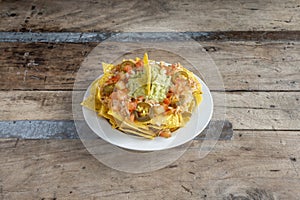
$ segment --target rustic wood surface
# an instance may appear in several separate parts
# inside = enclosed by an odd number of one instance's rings
[[[240,31],[257,30],[269,31],[276,30],[299,30],[300,10],[300,6],[299,1],[295,0],[282,1],[278,0],[269,0],[261,1],[257,0],[247,1],[248,0],[238,1],[230,0],[225,3],[221,0],[213,1],[204,0],[200,1],[186,0],[188,1],[137,1],[100,1],[79,0],[65,1],[30,0],[25,2],[6,1],[2,1],[0,9],[1,14],[0,23],[0,31],[83,31],[138,31],[150,26],[152,30],[154,29],[165,29],[157,27],[170,27],[171,31],[227,31],[236,30]]]
[[[203,159],[198,158],[197,140],[192,146],[181,158],[169,166],[161,170],[149,173],[139,174],[129,174],[111,169],[101,164],[89,154],[80,141],[76,140],[32,140],[2,139],[0,155],[1,189],[1,198],[6,199],[141,199],[247,199],[251,200],[258,199],[266,200],[277,199],[297,199],[300,195],[299,189],[300,185],[299,176],[300,171],[299,158],[299,146],[300,138],[299,132],[261,131],[235,131],[235,140],[218,142],[213,151]]]
[[[210,84],[217,109],[224,106],[220,98],[226,93],[226,119],[233,134],[226,140],[218,141],[214,149],[204,158],[199,158],[199,146],[205,141],[196,139],[181,158],[163,169],[149,173],[133,174],[117,171],[106,166],[95,159],[78,139],[39,139],[44,134],[42,129],[32,141],[18,138],[4,138],[2,126],[0,130],[0,200],[29,199],[51,200],[72,199],[210,199],[232,200],[236,199],[255,200],[298,200],[300,196],[300,116],[299,112],[300,86],[300,4],[299,0],[232,1],[192,1],[106,1],[88,0],[52,1],[42,0],[16,1],[0,0],[0,125],[27,122],[29,131],[32,125],[29,120],[35,120],[39,123],[56,122],[65,126],[72,120],[72,89],[80,64],[98,43],[116,32],[131,32],[146,31],[171,32],[176,31],[187,32],[202,45],[218,66],[224,82],[225,91],[217,84]],[[65,133],[70,138],[76,133]],[[80,90],[85,90],[84,84]],[[213,116],[216,121],[219,116]]]

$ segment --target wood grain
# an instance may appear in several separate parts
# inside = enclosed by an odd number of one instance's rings
[[[235,141],[219,141],[213,150],[205,158],[200,159],[198,155],[199,141],[195,141],[185,154],[177,161],[163,169],[149,173],[137,174],[132,174],[116,171],[105,166],[92,157],[78,140],[33,140],[1,139],[0,163],[1,189],[1,198],[6,199],[111,199],[247,199],[297,199],[300,195],[299,191],[300,181],[299,132],[261,131],[244,131],[235,133]]]
[[[87,31],[91,32],[96,31],[142,31],[146,29],[154,31],[156,30],[187,31],[228,31],[235,30],[239,31],[276,30],[299,30],[300,11],[300,5],[298,1],[290,0],[286,1],[274,0],[261,1],[257,0],[249,1],[236,1],[232,0],[224,2],[219,0],[213,2],[204,0],[200,2],[191,0],[179,1],[155,1],[153,0],[144,2],[136,1],[104,1],[74,0],[66,2],[45,0],[39,1],[32,0],[24,2],[1,1],[0,12],[1,12],[0,25],[0,31],[68,31],[83,32]]]
[[[201,42],[201,44],[208,52],[218,67],[223,77],[224,85],[225,89],[230,91],[235,90],[253,90],[264,91],[268,90],[277,91],[300,91],[300,67],[299,69],[300,61],[299,56],[300,42],[233,42],[227,42]],[[88,54],[96,45],[96,43],[77,44],[31,43],[0,43],[0,73],[1,79],[0,90],[72,90],[76,75],[81,63]],[[210,85],[210,89],[215,90],[222,89],[219,83],[214,82]],[[162,53],[160,58],[171,59]]]
[[[1,53],[2,55],[0,60],[1,64],[0,73],[2,82],[1,83],[1,88],[4,89],[72,89],[78,68],[86,55],[95,45],[83,44],[72,44],[68,45],[62,44],[45,44],[41,43],[39,44],[31,43],[27,44],[9,43],[0,43]]]
[[[232,123],[234,129],[247,129],[288,130],[300,130],[300,123],[299,106],[300,92],[239,92],[237,93],[226,93],[226,119]],[[72,109],[72,92],[68,91],[1,91],[0,95],[3,99],[0,103],[0,120],[73,120]],[[224,108],[223,101],[220,100],[223,98],[223,93],[219,92],[213,92],[213,96],[215,109]],[[219,113],[215,110],[214,120],[223,119],[224,116]],[[81,102],[73,102],[78,104]]]

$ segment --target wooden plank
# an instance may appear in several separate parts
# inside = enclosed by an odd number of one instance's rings
[[[300,91],[300,67],[299,69],[300,61],[299,57],[300,43],[296,42],[229,42],[201,42],[202,46],[207,50],[219,69],[223,77],[225,89],[230,91],[235,90],[259,90]],[[81,63],[87,55],[96,45],[96,43],[75,44],[33,43],[0,43],[0,73],[1,79],[0,90],[31,90],[35,89],[42,90],[72,90],[76,75]],[[212,82],[209,89],[218,90],[222,89],[219,83]],[[163,59],[172,60],[172,56],[160,51],[160,57]],[[84,84],[82,88],[87,87]]]
[[[1,120],[72,120],[72,93],[68,91],[67,92],[61,91],[50,92],[46,91],[25,91],[27,92],[19,91],[2,91],[0,95],[2,99],[1,104]]]
[[[217,31],[222,30],[226,31],[237,30],[250,31],[263,30],[299,30],[299,23],[300,17],[299,6],[299,2],[294,0],[282,1],[278,0],[268,1],[236,1],[232,0],[224,2],[220,0],[211,2],[209,1],[203,1],[199,2],[191,0],[179,1],[149,1],[145,2],[135,1],[102,1],[74,0],[66,2],[57,1],[36,1],[33,0],[20,3],[12,1],[1,1],[0,11],[2,14],[0,20],[0,31],[56,31],[89,32],[106,30],[113,31],[138,31],[145,30],[145,26],[153,31],[158,30],[193,31]]]
[[[266,92],[243,92],[239,93],[226,93],[227,102],[226,113],[226,118],[233,123],[234,129],[268,129],[275,130],[279,129],[286,130],[300,130],[300,110],[299,106],[300,92],[276,92],[272,93]],[[215,101],[216,101],[215,105],[218,106],[218,92],[214,97]]]
[[[226,93],[227,106],[226,111],[226,119],[232,123],[234,129],[248,129],[289,130],[300,130],[300,123],[299,106],[300,92],[244,92],[232,93]],[[3,99],[0,103],[0,120],[73,120],[72,109],[72,92],[68,91],[1,91],[0,95]],[[223,93],[221,92],[213,92],[214,104],[216,108],[224,108],[223,102],[221,100]],[[217,115],[212,118],[215,120],[223,119],[221,115]]]
[[[261,131],[244,131],[235,133],[235,140],[218,142],[214,149],[204,158],[199,158],[199,141],[195,141],[183,156],[171,165],[158,171],[140,174],[133,174],[116,171],[109,168],[100,163],[89,154],[80,141],[76,140],[17,140],[0,140],[0,146],[4,145],[11,147],[1,149],[0,154],[1,198],[6,199],[125,199],[236,199],[297,199],[300,195],[299,189],[300,185],[299,171],[300,167],[299,146],[300,138],[299,132]]]
[[[68,45],[60,44],[36,44],[32,43],[26,44],[4,43],[0,43],[1,53],[2,55],[0,60],[1,64],[0,72],[1,80],[1,88],[4,89],[72,89],[76,74],[80,64],[83,60],[87,53],[91,51],[95,44],[72,44]]]

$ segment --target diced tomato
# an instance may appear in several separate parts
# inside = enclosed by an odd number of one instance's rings
[[[120,75],[118,74],[116,75],[111,78],[114,83],[115,83],[120,79]]]
[[[163,131],[160,131],[159,136],[166,138],[172,137],[171,136],[171,135],[170,131],[165,130],[161,130]]]
[[[136,62],[136,67],[142,67],[144,64],[142,60],[140,60]]]
[[[169,108],[168,109],[168,104],[163,104],[164,109],[166,112]]]
[[[108,84],[110,84],[118,82],[120,78],[120,77],[119,73],[118,75],[113,76],[105,82]]]
[[[137,103],[135,102],[129,102],[128,104],[128,108],[129,112],[131,112],[135,110],[137,105]]]
[[[169,105],[171,102],[169,98],[165,98],[163,101],[163,103]]]
[[[128,65],[127,65],[125,66],[124,67],[124,71],[129,72],[132,70],[132,66]]]

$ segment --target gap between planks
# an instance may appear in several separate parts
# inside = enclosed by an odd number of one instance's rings
[[[133,33],[128,32],[122,33],[124,34],[133,35],[138,38],[139,37],[144,40],[146,38],[160,38],[160,40],[164,41],[164,37],[168,41],[175,37],[176,40],[178,34],[185,35],[196,41],[292,41],[300,41],[300,31],[220,31],[218,32],[131,32]],[[91,32],[93,33],[79,32],[0,32],[0,42],[7,42],[30,43],[36,42],[45,43],[88,43],[101,42],[109,38],[114,35],[116,35],[119,33],[109,32]]]
[[[32,139],[79,139],[76,127],[74,121],[68,120],[17,120],[15,121],[0,121],[0,138],[9,138]],[[213,133],[213,130],[219,130],[218,126],[219,127],[223,126],[221,132],[217,140],[228,140],[232,139],[233,132],[232,128],[232,124],[228,121],[211,121],[207,127],[207,128],[202,131],[194,140],[204,140],[209,128],[212,129],[208,132]],[[77,122],[82,124],[84,122]],[[87,125],[84,127],[88,127]]]

